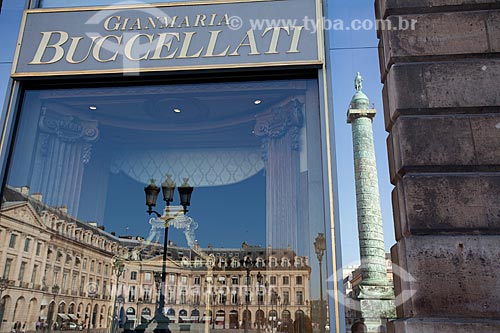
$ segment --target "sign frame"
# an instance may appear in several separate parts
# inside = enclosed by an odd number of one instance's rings
[[[44,77],[91,75],[120,74],[129,74],[131,75],[144,73],[167,72],[176,72],[200,70],[217,70],[255,68],[261,68],[295,66],[307,66],[321,68],[325,63],[324,37],[322,28],[315,32],[315,36],[317,59],[309,60],[290,60],[232,63],[214,64],[182,65],[126,68],[78,70],[59,70],[37,71],[19,71],[20,57],[28,21],[28,16],[34,14],[49,13],[72,12],[81,12],[111,10],[121,10],[128,9],[132,10],[150,8],[182,7],[191,6],[215,6],[223,4],[254,3],[279,2],[283,4],[290,0],[214,0],[210,1],[175,2],[165,3],[126,5],[100,6],[61,8],[50,8],[28,9],[24,11],[23,15],[11,73],[11,77],[17,79]],[[322,23],[320,0],[314,0],[312,7],[315,7],[316,24]]]

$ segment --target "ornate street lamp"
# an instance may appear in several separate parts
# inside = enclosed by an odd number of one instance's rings
[[[113,311],[112,333],[116,333],[118,329],[118,325],[117,304],[118,296],[119,280],[125,269],[123,261],[123,259],[116,257],[113,260],[112,267],[113,265],[113,271],[116,275],[116,286],[114,302]]]
[[[325,333],[325,321],[324,310],[323,289],[322,266],[322,259],[326,249],[326,241],[325,237],[323,233],[319,233],[314,242],[314,246],[315,250],[319,263],[320,295],[320,333]]]
[[[155,180],[151,178],[151,183],[146,187],[144,189],[146,197],[146,204],[148,208],[147,212],[149,215],[154,214],[160,219],[164,221],[164,244],[163,253],[161,283],[159,303],[154,319],[157,323],[157,326],[154,331],[156,333],[169,333],[168,326],[169,319],[164,315],[166,284],[166,267],[169,223],[180,215],[181,213],[185,215],[188,211],[187,207],[190,206],[191,195],[194,188],[188,185],[188,178],[183,178],[183,184],[177,188],[178,190],[180,198],[180,203],[183,208],[182,212],[177,212],[171,215],[170,204],[173,200],[176,184],[172,179],[170,174],[167,174],[167,178],[161,185],[161,189],[163,193],[163,199],[166,204],[163,215],[154,210],[160,190],[160,188],[155,184]]]
[[[261,285],[263,280],[263,276],[260,271],[259,271],[257,275],[258,288],[257,299],[258,304],[258,308],[257,315],[258,313],[257,320],[257,327],[258,333],[260,333],[261,327],[261,319],[262,321],[261,314],[260,306],[261,302]]]

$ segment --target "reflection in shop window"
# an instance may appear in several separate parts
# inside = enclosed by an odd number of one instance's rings
[[[289,299],[289,292],[287,291],[283,291],[283,298],[282,302],[284,305],[288,305],[290,304]]]
[[[296,284],[298,285],[302,285],[302,276],[296,276]]]
[[[35,283],[36,281],[39,267],[38,265],[34,265],[33,270],[31,277],[31,283]]]
[[[303,292],[301,291],[297,291],[296,294],[296,304],[301,305],[305,304],[304,303],[303,296]]]
[[[130,286],[129,290],[128,301],[131,302],[135,302],[135,295],[136,287],[134,286]]]
[[[24,247],[24,252],[28,252],[30,247],[30,243],[31,239],[30,238],[26,238],[25,240]]]
[[[12,264],[13,259],[8,258],[6,261],[4,268],[3,277],[5,279],[9,279],[10,272]]]
[[[23,282],[24,276],[25,271],[27,263],[23,261],[21,264],[18,277],[18,281]]]
[[[13,233],[11,233],[9,243],[9,247],[11,248],[15,248],[16,244],[17,235]]]

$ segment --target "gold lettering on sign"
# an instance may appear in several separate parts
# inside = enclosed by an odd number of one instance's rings
[[[37,65],[44,64],[51,64],[57,62],[63,58],[65,52],[62,46],[68,39],[69,37],[68,33],[63,31],[51,31],[49,32],[41,32],[42,36],[42,39],[40,43],[33,59],[29,64],[33,64]],[[47,48],[52,48],[56,51],[52,58],[48,61],[42,61],[43,56]],[[56,34],[60,35],[59,36],[59,40],[53,44],[49,45],[52,35]]]
[[[203,50],[203,46],[196,54],[192,55],[188,55],[189,48],[191,44],[192,38],[196,33],[197,32],[185,32],[184,35],[185,35],[181,50],[179,54],[178,59],[189,58],[198,58],[202,52]]]
[[[221,30],[218,30],[214,31],[210,31],[210,39],[207,48],[206,53],[202,56],[205,57],[222,57],[226,56],[231,46],[227,46],[227,47],[223,52],[218,54],[214,54],[215,49],[219,34],[223,31]]]
[[[163,57],[161,55],[163,48],[166,48],[167,52],[169,52],[174,38],[178,41],[180,40],[180,36],[179,33],[161,33],[160,32],[158,41],[156,45],[155,51],[152,57],[151,56],[151,60],[160,60],[173,59],[178,49],[176,49],[171,53]],[[168,42],[167,40],[168,37]]]
[[[109,16],[104,22],[104,29],[108,31],[114,31],[118,30],[119,24],[120,26],[120,21],[121,17],[119,16]],[[110,27],[110,23],[113,19],[114,25]],[[117,22],[114,22],[115,21]]]
[[[69,63],[74,64],[78,64],[84,62],[89,56],[91,52],[93,45],[95,41],[98,37],[96,36],[91,38],[91,44],[86,55],[82,60],[78,61],[74,60],[73,58],[80,41],[84,38],[82,37],[72,37],[71,40],[72,40],[66,57],[66,61]]]
[[[231,56],[239,56],[239,50],[242,46],[246,46],[250,47],[251,53],[250,51],[249,55],[260,55],[260,54],[257,48],[257,44],[255,38],[253,30],[248,30],[245,36],[238,46],[236,48],[230,55]],[[248,43],[244,42],[248,39]]]
[[[191,59],[240,56],[261,56],[260,61],[276,61],[280,58],[273,55],[288,53],[300,53],[299,48],[304,26],[273,26],[260,30],[233,30],[226,27],[230,25],[230,15],[217,13],[185,16],[164,16],[126,17],[118,15],[112,15],[104,19],[100,31],[106,30],[110,35],[96,33],[92,35],[70,36],[66,31],[51,31],[41,32],[41,38],[39,44],[29,65],[48,65],[56,63],[62,60],[67,64],[77,65],[93,59],[100,63],[113,62],[122,57],[131,61],[139,61],[158,60],[162,61],[174,59],[171,65],[175,65],[175,59]],[[243,59],[239,62],[247,61]]]
[[[292,36],[292,40],[290,48],[287,52],[288,53],[300,53],[299,49],[298,51],[298,46],[302,30],[304,29],[304,26],[295,26],[293,27],[292,28],[293,32]]]
[[[116,51],[113,56],[108,59],[101,59],[100,54],[101,49],[103,45],[106,41],[108,39],[114,39],[117,41],[118,45],[121,44],[121,43],[123,36],[110,35],[103,37],[97,41],[93,49],[93,58],[99,62],[108,62],[115,61],[118,55],[119,51],[118,46]]]
[[[282,30],[286,31],[289,36],[289,28],[287,27],[269,27],[263,32],[262,37],[263,37],[270,31],[272,31],[271,41],[270,42],[268,51],[264,53],[267,54],[276,54],[280,53],[277,50],[279,38],[280,31]]]
[[[139,57],[140,58],[133,58],[132,53],[135,41],[141,37],[145,37],[148,38],[150,45],[153,41],[154,35],[142,34],[137,34],[132,37],[127,41],[125,45],[124,52],[125,56],[130,60],[137,61],[143,60],[147,60],[149,56],[150,52],[150,50],[147,51],[144,55]]]

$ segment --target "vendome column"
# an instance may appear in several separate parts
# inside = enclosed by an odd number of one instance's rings
[[[354,297],[357,305],[356,324],[364,323],[368,332],[385,332],[385,323],[387,318],[395,317],[394,302],[394,294],[387,277],[383,229],[379,193],[372,125],[372,121],[376,113],[375,109],[369,109],[369,99],[362,91],[362,76],[358,73],[355,79],[356,92],[352,99],[347,115],[347,122],[352,125],[356,194],[358,229],[360,252],[362,282],[354,288]]]

